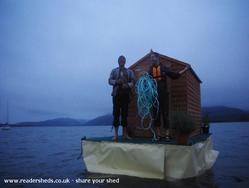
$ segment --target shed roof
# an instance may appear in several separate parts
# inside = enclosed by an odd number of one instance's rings
[[[192,68],[190,64],[183,62],[173,58],[167,56],[162,54],[158,53],[160,57],[170,62],[172,62],[186,66],[186,65],[190,66],[190,69],[189,69],[196,79],[201,83],[202,83],[202,82],[198,76]],[[134,67],[150,56],[150,52],[148,53],[143,57],[129,67],[130,68],[132,69]]]

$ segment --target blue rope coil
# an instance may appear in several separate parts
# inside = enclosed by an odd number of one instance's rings
[[[157,88],[157,82],[146,72],[144,72],[137,82],[136,84],[137,102],[138,115],[140,116],[141,120],[141,128],[145,130],[151,130],[153,134],[153,140],[157,140],[155,132],[153,127],[154,117],[157,117],[159,110],[159,104]],[[145,119],[149,119],[149,124],[146,126],[144,125]],[[154,109],[156,109],[156,112],[154,112]]]

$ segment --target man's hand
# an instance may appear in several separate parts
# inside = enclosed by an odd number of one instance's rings
[[[116,84],[119,85],[123,84],[123,82],[120,78],[119,80],[116,80]]]
[[[127,84],[123,84],[122,87],[124,89],[128,89],[129,87],[130,86],[126,83]]]
[[[179,74],[182,74],[186,72],[190,67],[188,64],[184,69],[179,72]]]

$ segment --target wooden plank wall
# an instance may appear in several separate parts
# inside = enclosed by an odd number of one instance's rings
[[[200,87],[200,83],[198,82],[190,71],[189,70],[186,74],[187,78],[187,112],[193,117],[195,122],[197,126],[197,131],[196,129],[195,134],[198,134],[200,131],[202,119],[201,121],[201,108]]]
[[[194,120],[198,126],[198,128],[194,134],[196,134],[199,132],[201,124],[201,118],[200,95],[200,83],[193,75],[190,71],[187,71],[182,77],[176,80],[168,79],[168,86],[170,94],[170,112],[175,111],[186,111],[191,114],[194,118]],[[137,110],[137,99],[135,89],[132,89],[131,101],[129,105],[128,124],[131,131],[131,136],[140,137],[149,137],[152,135],[150,131],[146,131],[139,129],[141,121],[138,115]],[[141,72],[149,70],[150,64],[149,60],[146,59],[141,62],[132,68],[134,72],[137,81],[140,76]],[[174,63],[176,62],[171,62],[165,59],[161,58],[160,61],[164,64],[169,67],[174,71],[178,72],[184,68],[184,64]],[[162,132],[166,131],[162,129]]]
[[[172,84],[171,85],[171,90],[170,92],[172,105],[171,106],[171,111],[187,111],[187,97],[186,90],[187,92],[186,81],[186,76],[184,73],[180,78],[175,80],[171,80]],[[172,63],[172,70],[176,72],[178,72],[184,68],[184,66],[179,64],[176,64]]]

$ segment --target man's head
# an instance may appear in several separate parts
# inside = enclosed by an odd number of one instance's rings
[[[151,51],[150,55],[150,59],[153,64],[154,65],[158,66],[159,64],[159,54],[155,52]]]
[[[124,67],[126,60],[125,56],[121,55],[121,57],[120,55],[118,59],[119,67]]]

